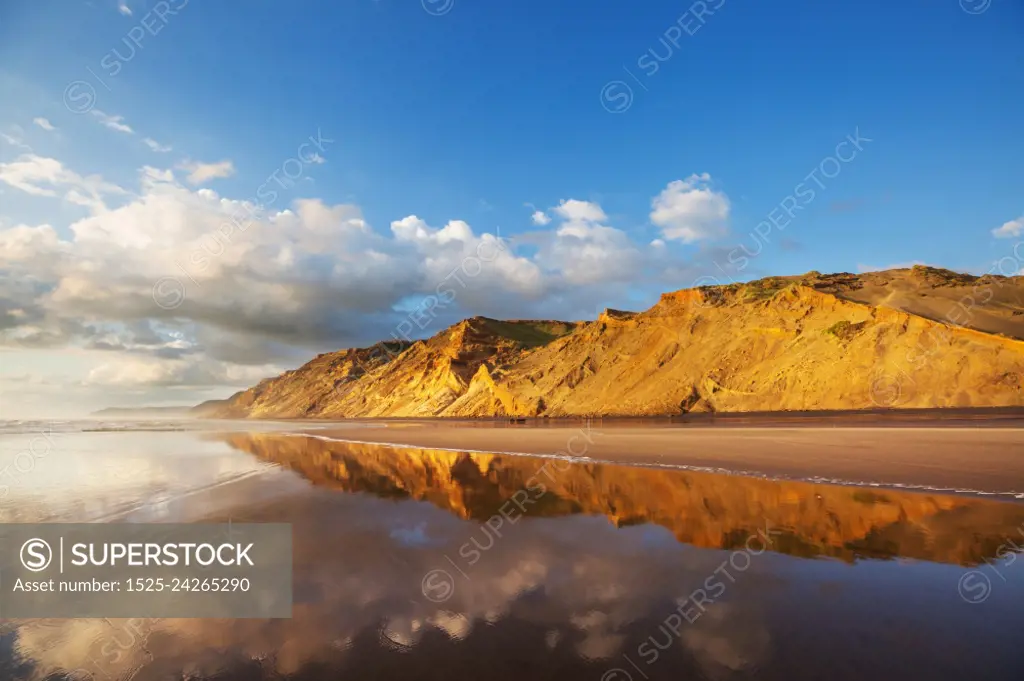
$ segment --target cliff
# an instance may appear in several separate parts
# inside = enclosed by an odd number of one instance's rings
[[[594,322],[501,321],[479,317],[465,320],[424,341],[383,344],[322,355],[298,369],[270,379],[223,402],[202,407],[203,415],[226,417],[538,416],[665,415],[696,411],[746,411],[945,407],[1024,406],[1024,277],[974,276],[926,267],[870,273],[774,277],[748,283],[687,289],[664,294],[656,305],[642,312],[607,310]]]

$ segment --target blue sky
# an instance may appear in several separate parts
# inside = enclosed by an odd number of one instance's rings
[[[337,235],[299,250],[302,273],[325,272],[348,257],[354,270],[366,265],[368,254],[401,250],[393,223],[413,215],[434,231],[455,220],[468,222],[475,238],[499,230],[520,260],[502,267],[510,280],[494,279],[491,295],[463,295],[423,336],[464,314],[593,316],[601,306],[645,308],[663,291],[687,287],[702,277],[743,280],[773,274],[843,271],[918,262],[981,273],[1014,250],[1024,202],[1024,2],[997,0],[755,4],[718,0],[584,6],[580,3],[358,0],[341,2],[250,2],[243,8],[195,0],[43,1],[0,8],[0,163],[51,158],[75,173],[54,196],[0,182],[0,229],[48,224],[71,254],[84,247],[72,226],[86,218],[97,222],[147,195],[139,179],[143,166],[170,172],[183,192],[215,191],[218,199],[247,200],[311,136],[332,140],[272,206],[278,211],[305,197],[325,206],[355,205],[374,245],[342,257]],[[77,317],[57,308],[83,293],[66,269],[37,284],[39,319],[61,329],[41,348],[21,339],[0,355],[0,375],[26,380],[52,361],[75,365],[51,379],[100,386],[96,368],[111,358],[68,330],[71,319],[130,341],[128,326],[141,324],[161,341],[132,344],[132,361],[213,361],[208,335],[236,333],[190,311],[194,296],[172,316],[133,310]],[[374,273],[354,288],[381,293],[361,302],[344,296],[347,313],[297,338],[274,329],[234,374],[220,364],[214,375],[243,383],[259,372],[294,365],[310,354],[384,333],[434,287]],[[773,227],[758,256],[738,270],[728,253],[764,240],[751,234],[813,172],[838,168],[781,228]],[[212,394],[230,389],[181,365],[170,373],[153,369],[154,385]],[[848,162],[827,162],[848,135],[866,139]],[[521,284],[530,304],[503,309],[500,292]],[[252,312],[273,316],[296,307],[271,295]],[[627,249],[635,277],[617,270],[614,249]],[[60,197],[75,189],[102,197],[102,205]],[[102,228],[117,250],[128,238],[113,228]],[[319,304],[300,308],[320,320],[331,313]],[[416,246],[421,262],[439,257]],[[591,257],[590,275],[573,269]],[[108,185],[80,184],[94,174]],[[665,199],[660,219],[651,201]]]

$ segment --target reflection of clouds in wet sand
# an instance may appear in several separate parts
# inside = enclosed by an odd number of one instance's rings
[[[294,673],[316,664],[339,665],[359,645],[368,645],[366,632],[377,632],[375,645],[394,651],[415,651],[427,635],[470,643],[478,628],[500,628],[512,618],[543,629],[556,648],[567,645],[583,660],[600,660],[621,652],[629,627],[678,598],[685,598],[716,563],[714,557],[680,547],[649,552],[641,532],[623,532],[605,523],[586,523],[586,533],[556,521],[530,521],[495,545],[464,578],[459,574],[452,597],[443,604],[432,603],[419,593],[421,576],[444,560],[439,549],[404,544],[389,537],[396,519],[392,503],[371,499],[357,499],[315,494],[309,498],[275,505],[259,514],[295,522],[295,606],[292,620],[163,620],[153,623],[143,646],[104,645],[112,626],[123,626],[124,620],[39,621],[24,624],[19,631],[18,650],[38,664],[33,680],[57,670],[100,669],[113,677],[138,665],[169,673],[187,669],[198,675],[213,675],[230,659],[240,666],[259,659],[279,674]],[[425,522],[427,535],[448,547],[462,543],[474,527],[421,504],[401,504]],[[358,513],[357,530],[347,529],[346,517]],[[752,574],[751,585],[764,580]],[[645,560],[635,559],[646,550]]]
[[[765,625],[749,612],[749,608],[741,604],[721,603],[712,608],[691,627],[684,629],[681,634],[682,641],[703,668],[707,678],[716,678],[726,672],[755,669],[769,653],[770,635]]]
[[[599,679],[605,671],[628,667],[626,655],[651,678],[727,678],[736,673],[787,679],[841,677],[839,668],[886,677],[888,653],[929,678],[959,678],[965,663],[954,642],[966,641],[979,650],[970,663],[979,675],[1016,650],[1003,633],[1020,624],[1019,612],[1008,606],[1024,594],[1009,583],[983,607],[966,604],[955,595],[960,567],[927,563],[810,561],[779,555],[820,556],[825,548],[843,556],[926,556],[953,561],[984,559],[1018,523],[1024,506],[960,497],[863,490],[587,464],[559,468],[534,517],[520,517],[484,550],[486,522],[537,470],[540,460],[417,450],[353,449],[290,438],[232,436],[233,444],[303,476],[284,471],[189,497],[189,509],[217,509],[208,500],[234,496],[233,521],[293,523],[295,603],[292,620],[148,620],[133,643],[127,621],[22,621],[15,648],[33,666],[12,678],[38,680],[57,670],[91,670],[94,681],[122,680],[138,668],[137,681],[187,675],[231,681],[307,674],[306,678],[516,678]],[[761,555],[747,543],[751,564],[730,562],[734,578],[699,617],[671,629],[663,625],[699,588],[718,594],[707,582],[740,550],[751,533],[771,526],[774,544]],[[917,647],[892,643],[908,628],[921,632]],[[474,561],[459,550],[476,539]],[[834,659],[837,638],[842,638],[844,661]],[[225,519],[228,512],[212,511],[207,520]],[[827,584],[844,587],[821,596]],[[653,640],[659,657],[650,661]]]

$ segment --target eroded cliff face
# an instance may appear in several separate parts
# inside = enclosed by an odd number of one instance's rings
[[[479,317],[463,321],[426,341],[331,353],[207,409],[208,415],[232,417],[517,416],[662,415],[694,411],[747,411],[943,407],[1024,406],[1024,277],[976,277],[925,267],[874,273],[775,277],[745,284],[703,287],[664,294],[655,306],[641,313],[607,310],[595,322],[499,321]]]
[[[483,522],[500,512],[537,517],[583,514],[603,515],[618,526],[649,523],[664,527],[682,542],[706,548],[735,548],[759,532],[771,527],[774,551],[806,557],[827,556],[845,559],[903,557],[970,566],[1002,555],[1008,548],[1008,537],[1024,548],[1024,505],[961,496],[867,489],[615,465],[577,464],[561,460],[331,442],[313,438],[267,434],[234,434],[224,437],[233,447],[297,472],[314,484],[348,492],[367,492],[381,497],[427,501],[460,517]],[[519,510],[512,504],[530,498]]]
[[[488,372],[512,365],[538,348],[575,330],[577,324],[557,321],[503,321],[476,317],[457,324],[428,340],[414,343],[409,349],[360,379],[339,386],[332,401],[324,404],[318,415],[327,417],[362,416],[430,416],[454,414],[453,405],[469,391],[474,382],[479,386]],[[504,413],[509,409],[500,399],[501,391],[489,391],[494,400],[490,403],[491,412]]]

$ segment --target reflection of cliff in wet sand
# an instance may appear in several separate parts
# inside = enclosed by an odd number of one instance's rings
[[[526,516],[554,516],[578,513],[605,515],[618,525],[653,523],[669,529],[679,541],[703,547],[732,548],[767,525],[779,534],[773,549],[792,555],[837,557],[842,559],[903,557],[968,565],[1000,556],[1013,548],[1008,539],[1024,547],[1024,504],[952,495],[914,493],[634,467],[570,463],[557,460],[512,456],[458,453],[426,449],[403,449],[265,434],[235,434],[224,436],[232,446],[295,471],[315,484],[347,491],[428,501],[463,518],[484,521],[499,511],[517,492],[542,481],[545,491],[533,495],[538,502],[524,507]]]

